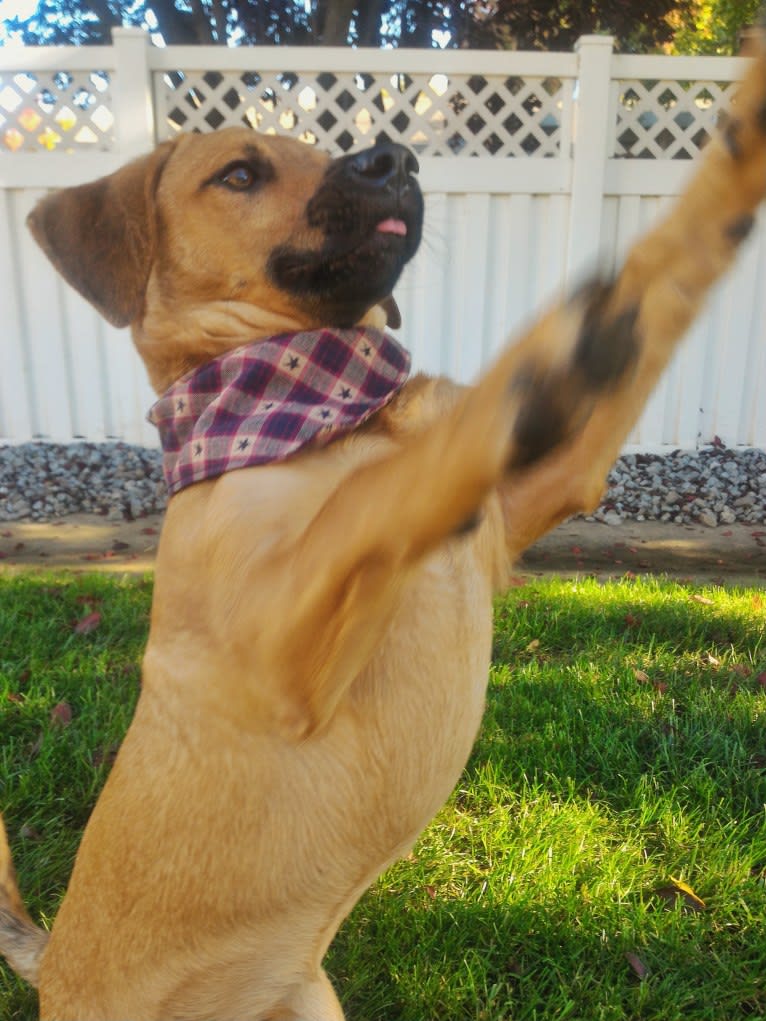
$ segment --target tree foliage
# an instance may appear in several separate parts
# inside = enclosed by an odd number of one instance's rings
[[[703,0],[692,4],[692,9],[680,18],[673,40],[673,52],[692,54],[730,54],[739,52],[743,30],[755,23],[762,8],[761,0]]]
[[[630,52],[645,52],[657,49],[671,41],[674,31],[672,18],[679,19],[690,13],[691,0],[644,0],[640,5],[633,0],[609,0],[605,3],[594,0],[496,0],[485,18],[475,19],[472,37],[472,45],[525,49],[570,50],[582,34],[602,33],[615,35],[619,49]]]
[[[167,44],[337,45],[423,47],[435,46],[525,49],[570,50],[581,34],[600,32],[613,34],[621,50],[639,52],[671,47],[677,52],[732,52],[740,26],[753,18],[760,0],[644,0],[640,5],[633,0],[123,0],[41,0],[31,17],[5,18],[5,35],[29,44],[93,44],[109,42],[111,28],[118,25],[142,25]]]

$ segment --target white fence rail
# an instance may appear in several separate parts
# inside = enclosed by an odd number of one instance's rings
[[[614,55],[608,37],[583,37],[573,54],[269,48],[152,48],[139,30],[121,29],[110,47],[0,49],[0,430],[0,442],[117,438],[153,446],[157,438],[143,418],[152,396],[126,332],[114,330],[58,279],[23,227],[26,214],[45,190],[96,178],[180,130],[212,130],[233,123],[290,134],[339,154],[369,144],[382,135],[411,146],[418,154],[427,210],[424,246],[396,291],[404,320],[400,338],[412,349],[416,367],[470,381],[504,340],[562,287],[597,265],[610,269],[680,187],[714,125],[727,93],[744,68],[738,58],[693,58]],[[764,286],[766,236],[762,224],[749,242],[735,273],[718,288],[631,437],[630,449],[693,448],[718,436],[729,445],[766,446],[766,406],[756,385],[766,369]]]

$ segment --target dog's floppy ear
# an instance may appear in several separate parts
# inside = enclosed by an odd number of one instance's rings
[[[143,306],[144,294],[154,254],[156,226],[152,202],[161,171],[174,146],[173,142],[162,145],[149,155],[136,160],[108,176],[87,184],[57,191],[41,200],[28,216],[27,223],[34,237],[63,277],[100,311],[108,321],[118,327],[126,326],[139,317]]]
[[[393,329],[397,329],[401,327],[402,321],[401,314],[397,303],[391,294],[379,303],[384,310],[387,318],[387,326]]]

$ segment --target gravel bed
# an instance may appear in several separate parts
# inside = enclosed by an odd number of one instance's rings
[[[164,510],[166,499],[159,451],[120,443],[75,443],[63,445],[38,442],[0,448],[0,521],[33,520],[44,521],[75,513],[96,513],[113,520],[131,520]],[[620,458],[610,475],[605,501],[589,519],[617,525],[622,520],[641,521],[646,520],[723,526],[734,523],[759,524],[766,523],[766,451],[717,445],[694,452],[676,451],[667,455],[631,454]]]

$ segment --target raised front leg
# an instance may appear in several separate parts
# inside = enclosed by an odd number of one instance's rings
[[[511,473],[503,490],[509,550],[512,557],[571,514],[596,508],[603,493],[606,476],[683,334],[697,314],[710,287],[732,263],[739,246],[754,225],[754,213],[766,193],[766,45],[762,34],[753,43],[755,59],[738,91],[726,127],[711,142],[696,174],[663,221],[632,248],[619,275],[603,294],[588,323],[583,344],[603,350],[603,334],[614,330],[614,323],[631,323],[636,355],[634,372],[623,374],[597,404],[575,441],[557,446],[527,472]],[[616,358],[621,358],[626,339],[619,335]]]

